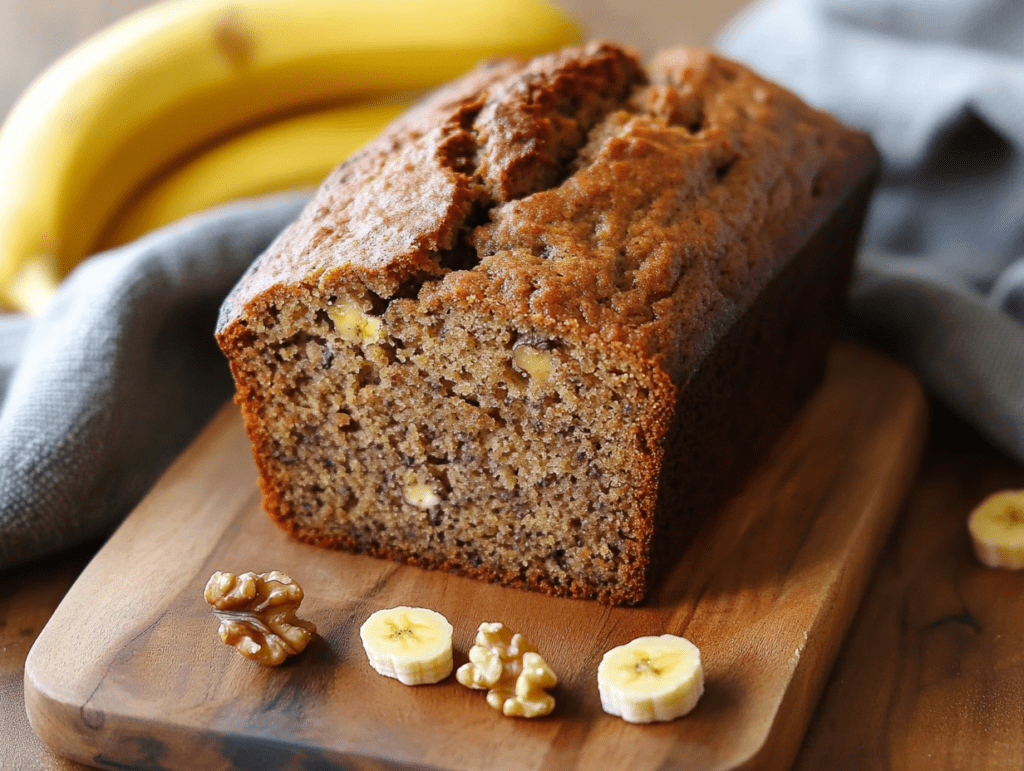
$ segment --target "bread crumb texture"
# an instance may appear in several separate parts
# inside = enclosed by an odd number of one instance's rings
[[[707,373],[742,318],[750,317],[759,297],[840,207],[876,164],[871,141],[737,64],[702,51],[670,51],[645,72],[633,54],[612,44],[593,44],[528,61],[492,61],[429,97],[332,173],[305,211],[252,266],[223,305],[217,337],[231,365],[259,473],[265,508],[286,529],[307,542],[349,549],[526,588],[617,603],[638,602],[647,592],[670,511],[668,482],[678,486],[681,425],[696,408],[686,393],[702,376],[720,392],[730,373]],[[833,256],[848,267],[863,206]],[[776,290],[776,306],[805,301]],[[800,338],[800,330],[780,328],[778,335]]]

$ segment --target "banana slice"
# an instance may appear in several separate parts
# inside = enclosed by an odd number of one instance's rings
[[[394,678],[407,685],[431,684],[441,681],[451,673],[453,667],[452,648],[453,627],[444,616],[430,609],[400,606],[375,612],[360,627],[360,636],[371,667],[381,675]]]
[[[618,716],[630,723],[646,723],[671,720],[686,714],[693,709],[704,690],[704,679],[699,650],[694,644],[682,637],[667,634],[660,636],[644,636],[610,650],[604,654],[598,669],[598,684],[602,706],[607,713]]]
[[[977,557],[984,564],[990,567],[1018,570],[1024,569],[1024,490],[1010,490],[993,494],[982,501],[971,513],[968,520],[968,528]]]

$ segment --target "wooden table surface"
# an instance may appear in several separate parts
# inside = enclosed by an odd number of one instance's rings
[[[963,769],[1022,769],[1024,760],[1024,575],[984,569],[973,558],[965,527],[967,512],[987,493],[1009,487],[1024,487],[1024,468],[993,449],[977,433],[938,404],[933,404],[931,432],[920,473],[883,555],[821,699],[794,768],[802,771],[833,769],[924,771]],[[91,545],[2,574],[4,590],[0,595],[0,770],[84,769],[54,755],[33,734],[23,711],[22,671],[28,649],[69,587],[100,544]],[[77,40],[146,3],[142,0],[0,0],[0,114],[4,114],[31,78]],[[628,41],[647,51],[672,42],[702,43],[741,1],[657,0],[562,0],[563,4],[589,23],[592,34]]]

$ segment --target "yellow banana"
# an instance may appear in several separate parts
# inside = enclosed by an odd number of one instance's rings
[[[322,110],[283,119],[224,140],[154,180],[119,213],[99,242],[99,248],[107,248],[127,243],[150,231],[193,213],[224,202],[281,190],[317,186],[335,166],[378,134],[382,128],[408,106],[404,101],[391,104],[354,105]]]
[[[599,664],[597,674],[599,693],[603,710],[630,723],[645,723],[669,721],[688,713],[694,708],[704,691],[704,673],[699,649],[687,639],[669,634],[658,636],[643,636],[607,651]]]
[[[1016,570],[1024,570],[1024,490],[1005,490],[988,496],[972,511],[968,519],[968,528],[976,555],[981,562],[989,567]]]
[[[405,685],[434,684],[448,677],[453,667],[452,641],[453,627],[442,614],[427,608],[400,606],[379,610],[370,615],[360,628],[360,638],[371,667],[381,675],[397,679]]]
[[[485,56],[500,54],[533,55],[580,39],[579,31],[565,16],[541,0],[169,0],[134,14],[83,43],[44,72],[15,105],[0,136],[0,288],[16,303],[18,280],[30,286],[62,275],[95,247],[99,233],[142,181],[202,144],[273,116],[360,96],[429,88],[460,73]]]

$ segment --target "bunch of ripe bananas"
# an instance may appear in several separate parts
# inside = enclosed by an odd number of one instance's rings
[[[579,28],[544,0],[167,0],[129,17],[93,37],[56,62],[33,83],[12,110],[0,133],[0,302],[9,307],[33,311],[43,308],[58,281],[84,257],[103,248],[118,245],[189,213],[226,201],[283,189],[315,185],[340,161],[371,138],[419,93],[464,72],[485,57],[511,54],[529,57],[580,40]]]

